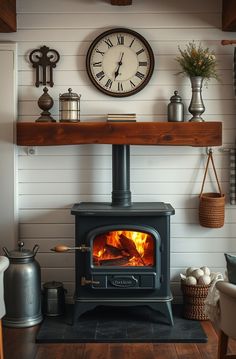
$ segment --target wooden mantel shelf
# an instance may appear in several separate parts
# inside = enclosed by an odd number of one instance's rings
[[[118,123],[96,122],[60,123],[46,123],[24,122],[17,122],[17,145],[24,146],[41,146],[64,145],[97,144],[119,144],[142,145],[196,146],[194,147],[219,146],[222,144],[222,122],[196,122],[192,123],[188,122],[140,122],[126,123],[122,122]]]

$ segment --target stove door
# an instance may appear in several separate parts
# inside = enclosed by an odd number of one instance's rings
[[[88,270],[92,276],[93,288],[127,289],[128,288],[142,289],[147,288],[151,289],[156,288],[159,282],[160,264],[160,246],[161,242],[159,233],[154,229],[148,226],[126,225],[110,225],[97,228],[89,232],[86,243],[91,247],[90,261]]]

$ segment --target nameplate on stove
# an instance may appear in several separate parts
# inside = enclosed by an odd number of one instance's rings
[[[133,276],[131,277],[119,277],[111,278],[110,281],[111,285],[115,286],[116,287],[126,288],[127,287],[136,287],[138,282],[137,278],[136,280]]]

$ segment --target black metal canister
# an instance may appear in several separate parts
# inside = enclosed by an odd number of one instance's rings
[[[29,327],[39,323],[43,320],[41,309],[41,272],[39,263],[35,260],[35,256],[39,248],[38,244],[34,246],[33,250],[24,249],[24,243],[18,240],[18,249],[9,251],[3,246],[3,250],[8,258],[9,258],[10,264],[4,275],[4,296],[6,308],[6,314],[3,320],[3,324],[10,327]]]
[[[47,316],[59,316],[64,314],[65,312],[65,295],[66,289],[64,289],[63,284],[60,282],[53,281],[51,282],[47,282],[43,284],[43,313]]]

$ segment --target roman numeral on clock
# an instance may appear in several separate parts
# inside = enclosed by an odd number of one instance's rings
[[[130,79],[130,84],[132,88],[135,88],[136,86]]]
[[[139,64],[139,66],[147,66],[147,62],[145,61],[140,61]]]
[[[133,39],[130,44],[129,47],[132,47],[133,43],[134,43],[135,39]]]
[[[101,72],[97,73],[96,76],[99,80],[100,81],[104,78],[105,74],[102,70]]]
[[[137,71],[135,75],[137,77],[142,80],[144,80],[142,79],[146,76],[144,74],[138,71]]]
[[[117,35],[117,45],[124,45],[124,36],[122,35]]]
[[[103,41],[106,41],[104,42],[108,45],[108,49],[109,48],[113,47],[113,45],[110,39],[109,38]]]
[[[118,82],[118,91],[123,91],[123,86],[121,82]]]
[[[103,52],[98,49],[94,50],[97,52],[95,53],[98,53],[102,55],[103,57],[105,53],[106,52]]]
[[[111,79],[108,79],[105,85],[105,87],[110,89],[111,88],[113,83]]]
[[[144,49],[143,48],[136,52],[137,55],[142,54],[140,53],[144,52]]]
[[[101,61],[99,62],[95,62],[93,63],[93,67],[101,67],[102,66],[102,62]]]

